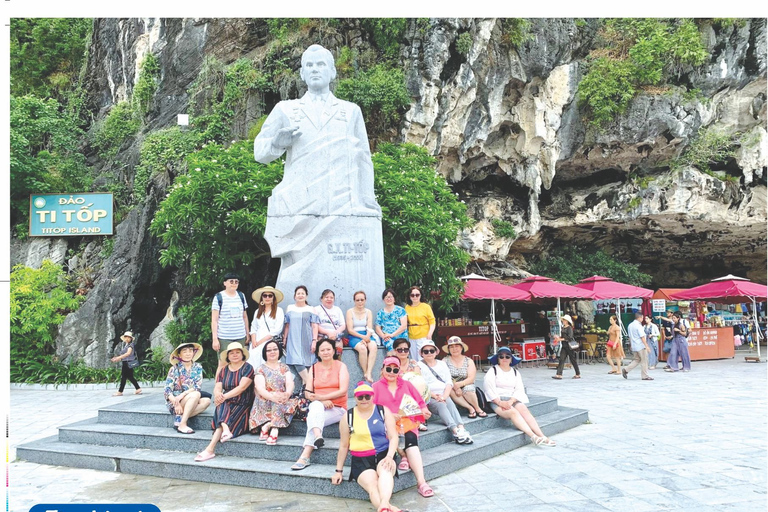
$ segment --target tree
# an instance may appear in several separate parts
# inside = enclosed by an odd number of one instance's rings
[[[619,282],[637,286],[643,286],[651,282],[652,278],[650,275],[640,272],[637,264],[627,263],[613,258],[601,250],[572,246],[568,246],[559,249],[552,254],[542,258],[531,266],[530,271],[535,274],[546,276],[565,283],[574,284],[585,278],[595,275],[607,277]]]

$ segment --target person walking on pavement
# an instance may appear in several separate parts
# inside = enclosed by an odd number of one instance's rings
[[[642,322],[644,315],[640,312],[635,313],[635,320],[628,326],[627,330],[633,354],[633,361],[627,366],[622,369],[622,376],[627,379],[628,372],[635,368],[639,363],[641,366],[641,372],[642,380],[655,380],[648,375],[648,353],[650,349],[646,340],[646,334]]]
[[[575,372],[573,379],[581,379],[576,353],[577,355],[578,346],[573,333],[573,321],[570,315],[565,314],[561,318],[561,335],[559,338],[561,346],[559,362],[556,373],[552,378],[561,381],[566,359],[570,358],[571,364]],[[576,344],[576,348],[571,348],[571,343]]]

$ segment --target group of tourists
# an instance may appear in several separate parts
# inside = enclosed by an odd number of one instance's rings
[[[224,289],[212,301],[212,332],[214,349],[221,347],[212,396],[202,391],[202,366],[197,362],[204,350],[198,343],[181,343],[172,353],[165,391],[167,408],[174,417],[174,427],[181,435],[194,433],[187,421],[214,404],[211,441],[194,459],[200,463],[214,458],[216,447],[249,431],[268,445],[277,444],[279,430],[287,427],[305,404],[306,433],[301,454],[291,468],[297,472],[311,465],[312,452],[324,446],[323,428],[338,422],[341,437],[333,485],[341,482],[345,457],[351,455],[350,481],[357,481],[368,493],[377,510],[400,510],[389,503],[398,470],[411,470],[416,478],[418,492],[426,498],[435,495],[425,478],[418,433],[428,429],[427,420],[437,414],[458,444],[473,444],[458,408],[465,409],[469,418],[486,417],[474,383],[477,370],[472,359],[464,355],[469,347],[457,336],[450,338],[442,349],[444,359],[437,359],[439,351],[432,338],[435,322],[430,306],[421,301],[421,289],[412,286],[406,308],[396,305],[395,293],[389,288],[382,295],[385,306],[374,316],[365,306],[365,292],[355,292],[355,306],[344,314],[334,304],[335,294],[327,289],[321,295],[321,305],[314,307],[307,305],[307,288],[299,285],[294,291],[294,302],[283,311],[278,305],[285,298],[281,291],[269,286],[257,289],[252,296],[260,305],[248,330],[246,301],[237,289],[239,278],[227,274]],[[509,420],[538,446],[553,446],[525,405],[528,401],[520,375],[514,365],[519,362],[505,346],[492,358],[493,368],[485,378],[485,397],[498,416]],[[349,371],[337,354],[346,336],[348,345],[356,350],[365,378],[354,387],[355,406],[348,409]],[[388,352],[375,376],[376,355],[380,348]]]
[[[661,332],[650,316],[637,312],[635,316],[635,320],[628,325],[627,332],[634,359],[628,366],[622,367],[623,360],[626,356],[622,343],[622,335],[617,316],[611,314],[606,347],[606,358],[612,370],[607,373],[621,375],[626,379],[630,371],[639,365],[641,369],[641,380],[654,380],[647,371],[656,369],[659,359],[659,344]],[[690,330],[680,313],[668,311],[666,317],[656,317],[661,321],[665,336],[663,351],[668,354],[665,372],[679,372],[678,360],[682,361],[682,371],[686,372],[691,370],[691,362],[686,339]],[[577,352],[580,346],[573,333],[574,324],[571,316],[566,314],[561,317],[561,335],[555,338],[555,342],[560,342],[561,346],[559,361],[556,373],[553,379],[561,380],[565,363],[568,358],[575,372],[573,379],[581,379],[577,356]]]

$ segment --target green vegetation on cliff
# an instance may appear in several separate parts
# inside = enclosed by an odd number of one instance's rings
[[[531,265],[530,272],[539,275],[543,275],[564,283],[574,284],[585,278],[597,275],[610,278],[616,281],[637,286],[644,286],[651,282],[652,276],[639,271],[639,265],[624,262],[610,256],[601,250],[572,246],[570,245],[551,250],[548,255]]]
[[[709,56],[703,44],[699,29],[692,19],[611,19],[606,21],[600,33],[600,41],[597,48],[590,53],[587,62],[588,70],[578,87],[579,105],[584,109],[590,124],[597,127],[612,121],[625,112],[630,102],[643,86],[659,86],[670,80],[673,67],[679,65],[698,66],[704,63]]]

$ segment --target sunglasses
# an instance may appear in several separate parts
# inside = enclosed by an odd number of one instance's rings
[[[407,353],[409,352],[409,348],[405,347],[400,347],[395,349],[395,351],[399,353]]]
[[[367,299],[363,298],[358,298],[360,299],[354,299],[355,302],[363,302]]]
[[[419,297],[422,295],[420,294],[410,294],[410,297]]]
[[[262,298],[274,298],[274,294],[270,293],[263,293],[262,296]]]
[[[359,395],[356,395],[356,398],[362,401],[367,401],[372,399],[372,395],[370,394],[363,394]]]
[[[230,278],[229,283],[235,284],[239,284],[239,280],[235,279],[231,279]]]
[[[437,352],[437,350],[431,349],[421,350],[422,355],[423,354],[433,354]]]
[[[387,373],[399,374],[400,368],[396,367],[388,366],[384,368]]]
[[[512,359],[512,356],[510,355],[500,355],[499,354],[498,359]]]
[[[279,352],[279,349],[277,348],[270,348],[272,349],[267,349],[266,352]]]

